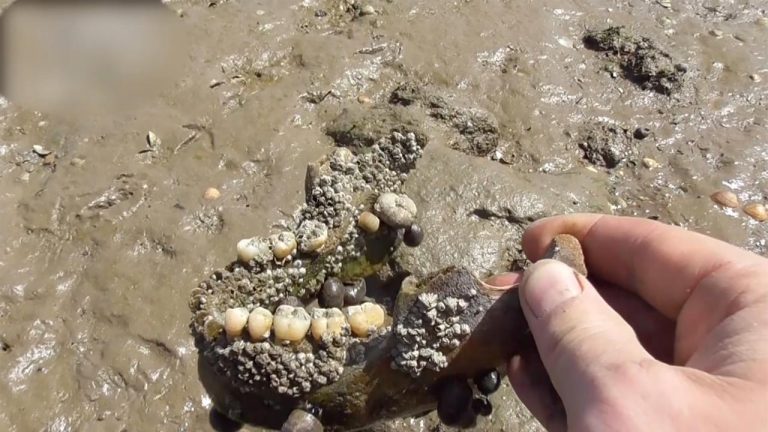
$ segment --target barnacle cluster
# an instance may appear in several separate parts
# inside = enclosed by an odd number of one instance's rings
[[[335,148],[330,155],[308,169],[305,201],[291,219],[280,222],[281,230],[266,237],[245,238],[236,245],[237,260],[226,267],[214,272],[193,290],[190,307],[194,315],[191,328],[201,355],[217,372],[242,392],[277,394],[295,399],[338,380],[351,360],[348,351],[353,341],[355,345],[376,339],[388,331],[392,312],[366,295],[364,278],[372,275],[393,251],[403,234],[400,224],[388,225],[394,211],[402,213],[402,207],[373,208],[378,201],[406,202],[409,222],[413,223],[417,212],[412,200],[399,193],[408,173],[422,155],[424,144],[412,131],[392,131],[369,146]],[[379,248],[378,253],[371,253],[372,243]]]

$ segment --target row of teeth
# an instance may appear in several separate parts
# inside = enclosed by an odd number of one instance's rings
[[[341,336],[349,329],[356,337],[366,337],[384,325],[386,313],[380,305],[370,302],[348,307],[343,311],[337,308],[324,309],[320,308],[313,309],[311,317],[304,308],[281,304],[273,315],[268,309],[258,307],[249,312],[247,308],[233,308],[226,310],[224,318],[224,327],[227,337],[232,340],[244,337],[246,332],[252,341],[262,341],[268,339],[273,332],[277,342],[300,342],[310,333],[315,340],[319,342],[325,337]]]

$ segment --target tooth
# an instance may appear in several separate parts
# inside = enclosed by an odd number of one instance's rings
[[[252,237],[254,238],[243,239],[238,242],[236,247],[238,258],[241,262],[247,263],[253,260],[262,264],[266,262],[272,258],[272,252],[268,241],[258,237]]]
[[[315,308],[312,313],[311,332],[316,341],[321,341],[324,335],[329,334],[336,336],[341,335],[344,329],[348,326],[344,315],[340,309],[334,308],[329,309]]]
[[[273,328],[275,333],[275,337],[279,340],[294,342],[299,342],[304,338],[310,328],[311,322],[310,316],[303,308],[286,305],[280,305],[277,309],[274,315],[273,324]]]
[[[359,337],[367,337],[371,331],[380,327],[384,324],[385,312],[382,307],[374,303],[367,302],[360,305],[352,306],[346,308],[346,313],[352,332]]]
[[[224,326],[226,334],[230,339],[239,338],[242,334],[248,320],[248,312],[246,308],[230,308],[225,311]]]
[[[261,341],[269,338],[271,328],[273,320],[273,314],[268,310],[262,307],[258,307],[250,313],[248,320],[248,331],[252,340],[257,341]]]

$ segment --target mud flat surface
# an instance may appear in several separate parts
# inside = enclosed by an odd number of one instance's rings
[[[766,6],[757,1],[621,1],[607,8],[604,1],[481,1],[371,0],[354,4],[348,1],[230,1],[166,1],[185,25],[191,41],[182,74],[163,94],[129,115],[94,117],[82,122],[63,122],[1,100],[0,120],[0,429],[10,431],[210,430],[210,402],[197,378],[197,356],[189,329],[188,295],[203,276],[234,259],[234,246],[241,238],[269,234],[270,226],[303,201],[305,166],[333,149],[334,140],[363,139],[377,128],[325,134],[376,103],[403,110],[424,129],[430,144],[403,189],[417,202],[426,235],[423,245],[399,258],[426,272],[454,264],[470,267],[481,277],[522,263],[519,240],[525,225],[542,216],[572,211],[592,211],[654,218],[703,232],[766,255],[766,227],[739,210],[717,207],[708,196],[719,189],[732,190],[743,204],[768,199],[768,26]],[[494,396],[495,413],[476,430],[534,431],[540,429],[506,386]],[[432,415],[378,426],[375,431],[441,431]],[[151,129],[162,142],[147,152],[146,134]],[[216,201],[202,198],[209,186],[222,192]]]

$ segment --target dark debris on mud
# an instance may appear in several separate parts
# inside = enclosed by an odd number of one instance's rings
[[[449,126],[459,135],[458,139],[451,143],[451,148],[469,155],[481,157],[487,157],[497,150],[500,143],[498,122],[491,114],[483,110],[457,107],[451,104],[443,97],[426,90],[416,82],[405,82],[398,86],[390,95],[389,103],[394,105],[407,106],[419,104],[426,109],[429,116],[434,119]]]
[[[577,137],[579,147],[583,153],[583,158],[593,164],[607,168],[614,168],[623,162],[631,153],[632,149],[628,131],[620,126],[614,124],[603,122],[597,122],[588,124],[581,129]]]
[[[611,60],[617,62],[622,71],[624,77],[646,90],[651,90],[664,95],[671,95],[679,91],[682,87],[687,70],[686,66],[673,60],[672,56],[660,48],[649,38],[635,35],[628,30],[621,26],[615,26],[599,31],[589,31],[582,40],[587,48],[595,51],[607,53]]]

